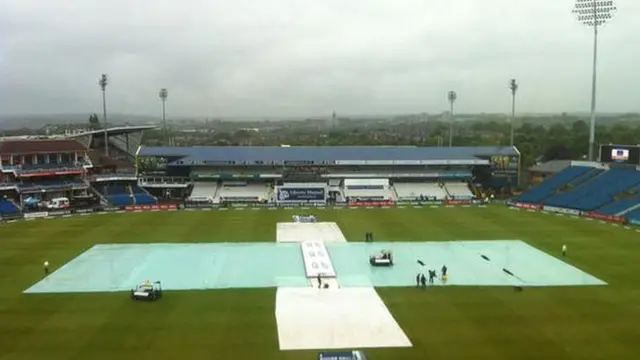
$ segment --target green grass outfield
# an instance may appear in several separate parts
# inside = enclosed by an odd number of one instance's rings
[[[373,231],[377,241],[390,240],[415,241],[521,239],[557,257],[563,242],[570,248],[568,262],[611,284],[607,286],[527,289],[520,294],[510,288],[437,287],[426,292],[399,288],[379,289],[379,293],[415,347],[404,349],[374,349],[366,351],[372,359],[488,359],[492,360],[559,359],[640,359],[640,232],[597,222],[543,214],[514,211],[500,205],[484,208],[464,208],[303,210],[317,215],[320,221],[336,221],[349,240],[361,241],[366,231]],[[172,292],[156,304],[132,302],[126,293],[25,295],[21,292],[42,278],[42,261],[47,260],[55,267],[63,265],[96,243],[255,241],[275,241],[276,222],[291,220],[294,210],[262,211],[245,210],[221,212],[163,212],[98,215],[22,222],[0,226],[0,360],[107,359],[111,360],[178,359],[315,359],[317,352],[279,352],[275,316],[275,289],[227,290]]]

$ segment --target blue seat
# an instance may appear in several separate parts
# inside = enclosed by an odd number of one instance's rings
[[[143,205],[152,205],[157,204],[157,199],[149,194],[147,191],[140,187],[136,185],[134,185],[130,188],[132,188],[135,198],[136,204]]]
[[[157,200],[153,197],[147,194],[136,194],[135,196],[135,200],[136,204],[141,205],[152,205],[157,204]]]
[[[640,204],[640,194],[633,197],[619,200],[604,206],[596,212],[607,215],[615,215],[619,213],[636,205]]]
[[[0,198],[0,214],[5,215],[10,215],[18,213],[22,212],[20,210],[14,203],[3,198]]]
[[[583,211],[594,211],[610,203],[614,202],[617,195],[631,188],[640,184],[640,172],[631,169],[617,168],[613,168],[604,172],[598,177],[576,189],[568,191],[564,193],[556,195],[544,201],[544,205],[575,209]]]
[[[636,209],[626,214],[625,215],[626,218],[630,220],[640,221],[640,209]]]
[[[594,168],[590,167],[574,166],[576,167],[569,167],[556,174],[556,175],[550,178],[516,198],[515,201],[529,203],[539,203],[554,194],[556,190],[576,179],[594,170]]]
[[[110,195],[106,197],[113,205],[117,206],[121,206],[132,205],[133,203],[133,199],[130,195],[126,194],[120,194],[118,195]]]

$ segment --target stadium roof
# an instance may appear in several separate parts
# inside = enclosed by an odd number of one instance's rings
[[[31,139],[27,140],[8,140],[0,141],[0,154],[24,154],[47,153],[53,153],[85,151],[86,147],[76,140],[68,139],[53,140],[49,139],[45,140],[36,140]]]
[[[557,173],[572,165],[572,161],[568,160],[552,160],[547,162],[535,165],[529,168],[529,171],[533,172],[550,173]]]
[[[152,130],[158,128],[155,126],[125,126],[123,127],[115,127],[107,129],[107,136],[115,136],[130,133],[138,132],[148,130]],[[64,135],[68,138],[84,136],[89,135],[104,134],[105,130],[103,129],[98,129],[100,130],[83,131],[75,133],[68,133]]]
[[[283,147],[223,147],[219,146],[203,147],[150,147],[140,146],[137,155],[142,156],[180,158],[183,164],[210,162],[209,163],[233,161],[237,162],[308,161],[324,162],[335,161],[404,161],[433,160],[473,160],[495,156],[516,156],[520,155],[515,147],[457,147],[445,148],[431,147],[365,146]]]

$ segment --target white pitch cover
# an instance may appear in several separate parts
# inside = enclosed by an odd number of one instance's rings
[[[335,277],[336,273],[324,242],[320,241],[305,241],[300,243],[307,277],[313,278],[319,275],[323,277]]]

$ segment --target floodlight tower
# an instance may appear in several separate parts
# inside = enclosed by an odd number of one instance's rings
[[[166,124],[165,107],[166,101],[168,97],[168,91],[166,88],[162,88],[159,92],[159,96],[161,100],[162,104],[162,116],[163,132],[165,145],[168,145],[168,141]]]
[[[515,112],[515,105],[516,93],[518,89],[519,86],[516,79],[511,79],[509,86],[512,96],[512,108],[510,126],[510,146],[514,146],[514,132]]]
[[[105,156],[109,157],[108,136],[107,116],[106,103],[106,88],[108,84],[109,80],[107,74],[102,74],[99,79],[99,85],[102,91],[103,109],[104,134],[105,150]]]
[[[617,9],[613,0],[576,0],[574,9],[572,11],[579,21],[583,24],[593,28],[594,35],[593,46],[593,57],[592,78],[591,101],[590,130],[589,139],[589,160],[594,161],[595,151],[595,133],[596,111],[597,68],[598,36],[598,29],[608,21],[611,20]]]
[[[449,123],[450,121],[449,132],[449,147],[452,147],[453,139],[453,133],[454,111],[454,104],[457,99],[457,93],[454,91],[449,91],[448,94],[448,100],[450,104],[450,116]]]

